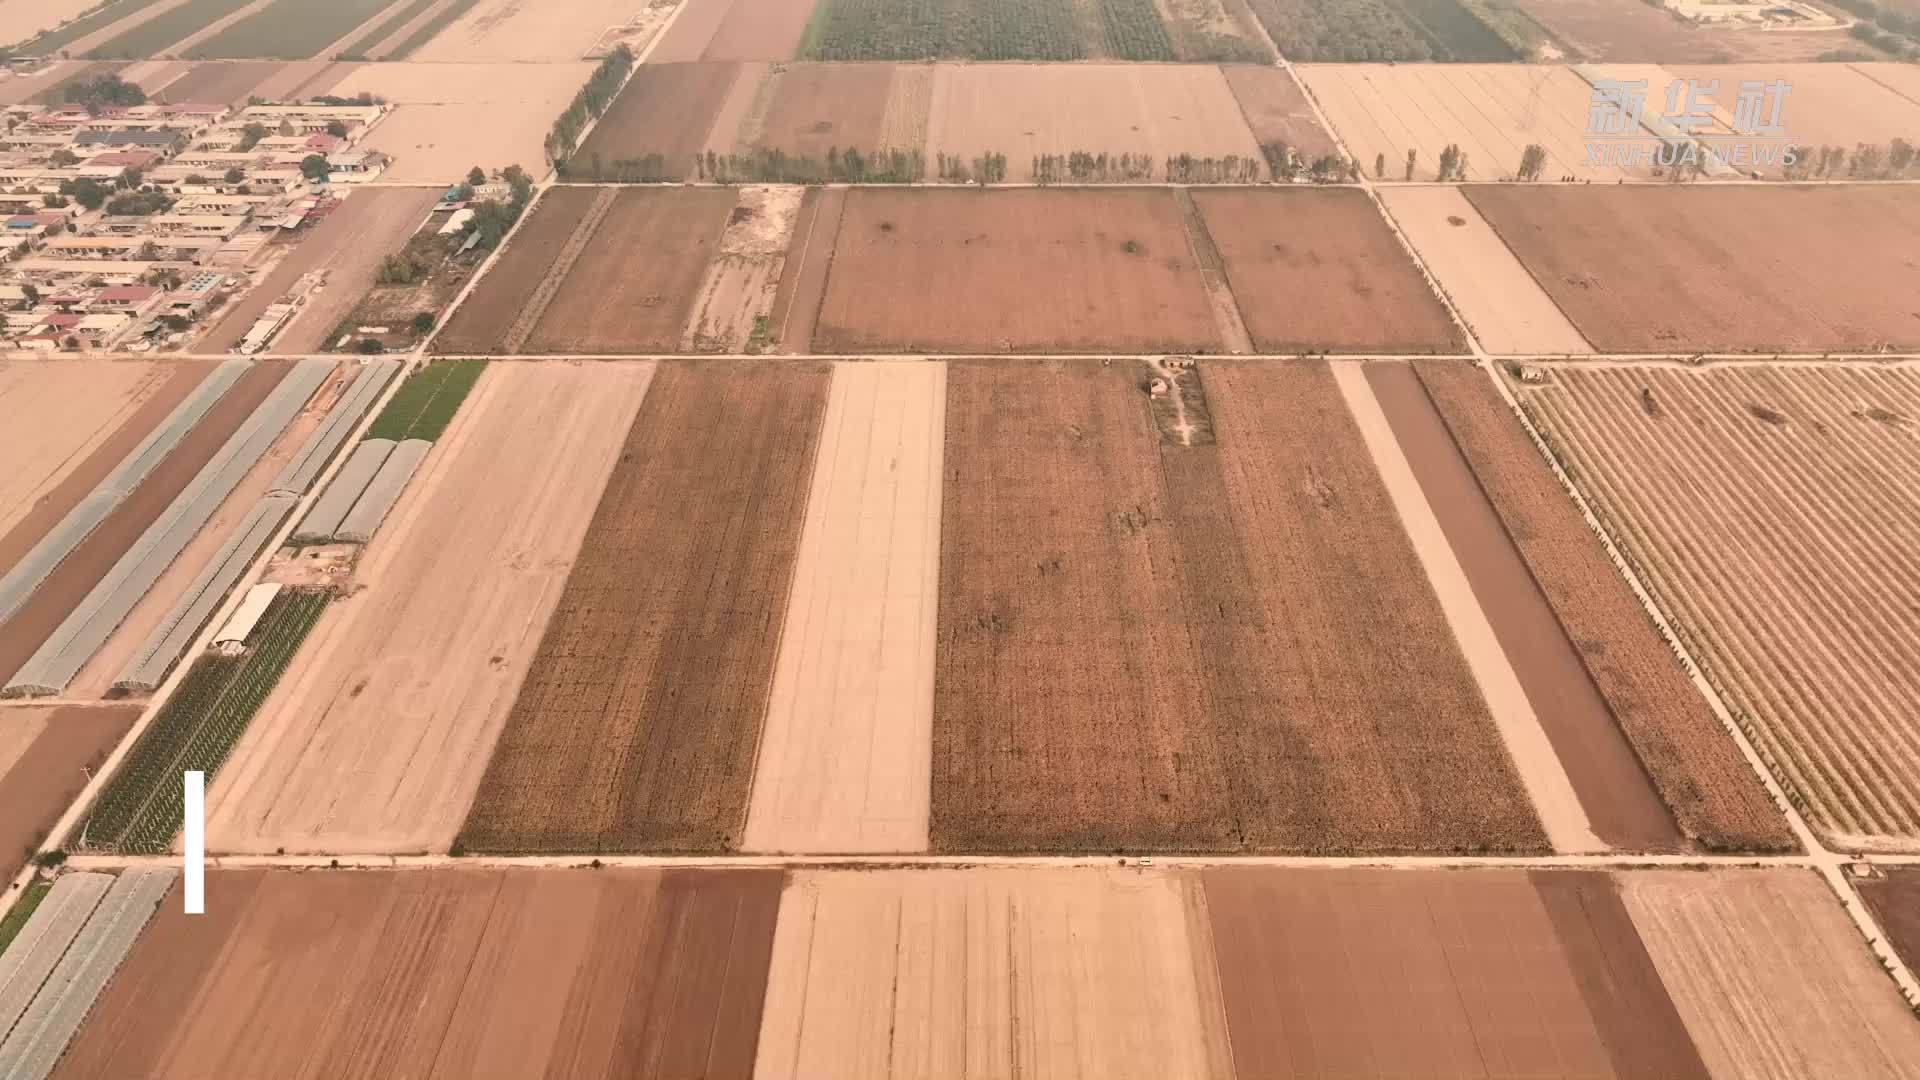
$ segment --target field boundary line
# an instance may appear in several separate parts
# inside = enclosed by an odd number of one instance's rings
[[[164,682],[147,701],[141,713],[37,847],[0,902],[0,918],[27,892],[26,887],[39,872],[39,857],[61,849],[85,812],[90,808],[195,665],[264,573],[270,562],[352,454],[343,449],[358,442],[404,384],[414,364],[404,361],[378,400],[372,402],[326,468],[301,497],[271,539],[232,588]],[[163,860],[171,867],[175,858],[169,854]]]
[[[578,854],[570,855],[326,855],[223,855],[208,853],[208,866],[219,869],[409,870],[438,868],[495,869],[665,868],[905,869],[933,870],[979,868],[1198,869],[1244,867],[1308,869],[1595,869],[1628,871],[1636,869],[1746,869],[1809,868],[1807,855],[1735,855],[1599,853],[1551,855],[1471,856],[1426,855],[1422,856],[1363,855],[1347,856],[1214,854],[1129,856],[1101,855],[952,855],[892,853],[807,855],[733,853],[709,855]],[[178,855],[75,854],[67,864],[75,870],[113,870],[177,864]]]
[[[618,192],[601,192],[572,232],[545,276],[525,303],[502,343],[508,353],[518,352],[524,347],[592,238],[593,234],[611,210],[618,196]]]

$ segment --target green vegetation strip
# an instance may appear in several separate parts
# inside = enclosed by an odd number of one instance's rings
[[[988,60],[1077,60],[1087,58],[1072,0],[820,0],[798,52],[802,58],[816,60],[905,60],[945,58]]]
[[[1132,61],[1171,61],[1176,59],[1171,42],[1153,0],[1103,0],[1099,3],[1107,52],[1114,57]]]
[[[25,893],[0,922],[0,955],[4,953],[26,924],[52,887],[52,880],[36,877],[27,887]]]
[[[364,32],[349,46],[347,51],[340,59],[359,60],[369,59],[364,51],[381,43],[407,23],[433,5],[438,0],[411,0],[395,7],[375,25]]]
[[[310,0],[276,0],[187,52],[194,59],[305,59],[314,57],[392,4],[396,0],[331,0],[317,5]]]
[[[181,6],[161,13],[120,35],[86,54],[90,59],[146,59],[163,53],[169,48],[242,8],[250,0],[187,0]]]
[[[475,6],[478,0],[457,0],[379,60],[396,61],[405,58],[432,39]]]
[[[150,6],[159,0],[110,0],[84,14],[35,38],[5,50],[6,53],[30,56],[42,56],[55,54],[72,42],[106,27],[120,19]]]
[[[182,772],[199,770],[213,777],[275,685],[332,596],[324,591],[284,591],[269,607],[247,642],[247,652],[240,656],[202,656],[146,732],[100,798],[80,833],[85,849],[133,854],[163,854],[169,849],[183,812]]]
[[[486,366],[485,359],[458,360],[438,360],[409,376],[399,391],[377,418],[365,437],[390,439],[397,442],[408,439],[437,440]]]

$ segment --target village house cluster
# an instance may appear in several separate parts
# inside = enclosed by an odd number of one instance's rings
[[[278,249],[332,209],[331,186],[373,180],[387,164],[386,156],[357,147],[390,108],[380,103],[316,101],[304,104],[257,104],[234,109],[219,105],[152,103],[119,107],[82,104],[8,106],[0,155],[0,347],[55,351],[142,351],[179,346],[202,320],[250,283]]]

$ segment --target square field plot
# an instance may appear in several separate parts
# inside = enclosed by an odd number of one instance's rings
[[[1233,294],[1257,349],[1262,352],[1335,351],[1447,352],[1465,349],[1451,318],[1366,195],[1355,189],[1259,190],[1220,188],[1193,191],[1193,199],[1224,262]]]
[[[1920,266],[1911,256],[1912,238],[1920,232],[1920,191],[1907,186],[1752,186],[1714,188],[1645,185],[1578,187],[1472,186],[1464,189],[1470,200],[1586,339],[1600,351],[1637,353],[1874,351],[1920,345],[1920,327],[1911,298],[1920,287]]]
[[[813,346],[814,352],[1179,352],[1215,350],[1220,344],[1204,286],[1176,202],[1167,190],[1033,189],[965,190],[860,188],[849,192]]]
[[[552,123],[593,71],[591,63],[531,64],[385,63],[346,66],[342,77],[330,88],[313,87],[313,92],[348,97],[365,92],[400,105],[371,132],[362,146],[391,155],[395,160],[380,179],[396,183],[452,184],[475,165],[491,170],[517,163],[536,175],[544,168],[543,140]]]

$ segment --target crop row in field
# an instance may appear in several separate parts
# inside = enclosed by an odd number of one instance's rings
[[[399,0],[380,18],[371,24],[357,38],[350,49],[339,58],[344,60],[395,59],[389,51],[383,50],[378,57],[368,56],[365,52],[383,43],[414,19],[441,0]]]
[[[249,0],[186,0],[181,5],[165,10],[88,52],[87,57],[94,59],[141,59],[162,54],[167,48],[241,9]]]
[[[395,47],[387,51],[380,59],[387,61],[397,61],[404,60],[466,14],[477,4],[479,0],[454,0]]]
[[[187,51],[190,58],[304,59],[318,55],[371,17],[393,4],[395,0],[331,0],[324,4],[314,4],[307,0],[276,0]]]
[[[4,954],[51,889],[52,880],[44,877],[36,877],[21,896],[0,920],[0,956]]]
[[[57,54],[71,43],[105,28],[117,21],[153,5],[160,0],[109,0],[86,13],[33,39],[15,45],[11,51],[24,55],[44,56]]]
[[[401,441],[411,439],[434,441],[440,436],[486,367],[485,359],[437,360],[411,374],[375,420],[365,437]]]
[[[241,656],[211,655],[199,659],[105,789],[77,833],[79,845],[89,849],[151,854],[165,852],[180,825],[183,794],[179,778],[184,770],[215,774],[332,597],[326,591],[290,590],[277,597],[250,636]]]
[[[1280,53],[1293,61],[1444,61],[1459,62],[1512,60],[1515,55],[1505,43],[1457,0],[1249,0],[1252,9],[1266,27]]]
[[[940,58],[987,60],[1076,60],[1102,56],[1133,61],[1267,61],[1271,57],[1215,0],[1173,0],[1171,27],[1156,0],[901,0],[821,0],[797,51],[804,60],[910,60]]]

